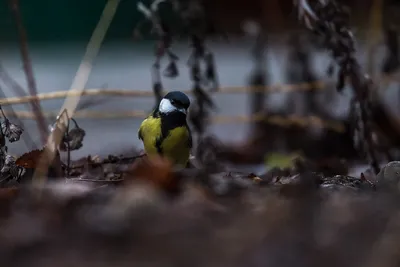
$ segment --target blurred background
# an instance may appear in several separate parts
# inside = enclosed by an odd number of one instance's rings
[[[298,46],[292,37],[296,34],[307,37],[305,53],[308,57],[310,69],[316,80],[324,80],[332,87],[319,95],[320,103],[328,112],[339,118],[348,112],[350,93],[347,89],[341,95],[334,91],[334,79],[327,76],[330,59],[326,52],[319,47],[317,42],[303,32],[304,26],[299,24],[292,0],[206,0],[204,6],[219,31],[226,33],[227,39],[216,36],[211,37],[207,44],[215,55],[221,87],[243,87],[248,85],[253,66],[251,51],[254,41],[243,33],[243,23],[251,19],[258,22],[268,37],[265,62],[268,85],[305,82],[305,77],[293,74],[293,54]],[[70,0],[44,1],[19,0],[19,6],[27,36],[38,92],[45,93],[69,89],[84,55],[87,44],[107,2],[103,0],[92,1]],[[150,34],[150,26],[141,31],[142,39],[133,38],[133,31],[143,16],[136,8],[137,0],[122,0],[119,6],[93,65],[86,88],[139,90],[150,91],[152,87],[150,70],[154,60],[155,37]],[[386,53],[384,33],[389,26],[398,31],[400,24],[400,1],[390,0],[345,0],[351,11],[351,21],[358,43],[358,56],[363,65],[375,73],[380,73]],[[142,119],[129,117],[114,119],[77,118],[79,125],[88,132],[82,150],[72,152],[74,158],[92,154],[103,155],[129,147],[140,146],[137,136],[137,130]],[[0,1],[0,63],[3,70],[27,91],[27,84],[21,58],[17,25],[10,8],[11,0]],[[149,97],[133,98],[110,96],[83,97],[84,104],[81,110],[93,110],[101,112],[150,111],[155,99]],[[177,37],[172,48],[180,59],[178,63],[180,76],[174,79],[163,78],[163,84],[166,90],[188,90],[192,87],[186,63],[190,53],[187,38],[183,35]],[[216,115],[223,116],[248,115],[250,111],[248,95],[244,93],[228,94],[215,93],[213,97],[219,109]],[[266,100],[268,108],[279,110],[296,107],[291,112],[302,114],[303,93],[287,93],[279,92],[270,94]],[[224,141],[235,141],[244,140],[248,133],[249,125],[240,121],[221,124],[214,124],[210,130]],[[394,115],[398,107],[398,83],[391,83],[382,97],[390,102]],[[31,119],[22,119],[26,131],[38,145],[40,140],[35,121]],[[41,101],[42,110],[58,112],[62,105],[63,99]],[[31,149],[22,141],[8,145],[11,153],[19,155]],[[1,79],[0,86],[6,97],[16,96],[15,91]],[[3,107],[8,111],[11,107],[16,111],[31,111],[30,105],[16,104]],[[167,5],[161,10],[171,23],[178,23],[168,9]],[[152,1],[143,1],[146,6]],[[47,123],[52,123],[54,119],[50,118]],[[161,64],[167,65],[166,59]]]

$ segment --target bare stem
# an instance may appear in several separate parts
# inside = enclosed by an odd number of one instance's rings
[[[33,70],[29,53],[28,49],[27,38],[26,32],[23,24],[21,13],[19,7],[19,0],[9,0],[11,10],[14,16],[17,28],[20,41],[20,50],[23,61],[23,66],[27,81],[29,92],[32,96],[36,96],[37,94],[36,82],[34,77]],[[46,143],[47,139],[47,125],[40,106],[40,103],[36,98],[32,106],[38,125],[39,132],[43,143]]]
[[[69,127],[69,121],[68,123],[68,127],[66,133],[65,133],[67,141],[66,143],[67,153],[67,177],[69,177],[70,173],[71,157],[71,152],[69,138],[69,133],[68,135]]]
[[[248,21],[244,28],[245,32],[255,40],[254,44],[251,50],[251,55],[253,60],[254,68],[251,73],[249,81],[251,88],[261,88],[265,87],[267,82],[266,71],[267,71],[265,61],[266,36],[262,33],[262,29],[258,23],[252,21]],[[250,103],[252,115],[260,114],[266,110],[265,104],[266,94],[265,90],[253,90],[250,94],[251,103]],[[253,124],[253,130],[258,130],[263,121],[258,121]]]

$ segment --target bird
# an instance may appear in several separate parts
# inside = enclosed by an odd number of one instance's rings
[[[190,129],[187,123],[187,113],[190,106],[190,100],[187,95],[180,91],[171,91],[164,96],[156,107],[148,117],[141,123],[138,133],[138,137],[143,143],[146,154],[151,155],[158,154],[168,159],[176,166],[187,167],[192,146],[192,137]]]

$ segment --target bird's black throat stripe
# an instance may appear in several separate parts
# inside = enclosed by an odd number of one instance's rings
[[[165,114],[161,114],[158,112],[156,112],[152,115],[157,118],[161,118],[161,135],[156,141],[156,147],[159,154],[163,154],[162,148],[162,144],[164,140],[169,134],[171,130],[178,127],[187,126],[186,117],[186,115],[180,112],[176,111]]]

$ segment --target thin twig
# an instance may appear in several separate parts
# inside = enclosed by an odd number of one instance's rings
[[[254,66],[249,79],[249,83],[252,88],[265,87],[268,82],[266,62],[265,56],[266,52],[266,37],[262,31],[261,27],[258,22],[250,21],[245,24],[244,31],[255,40],[251,51],[251,55]],[[257,114],[266,111],[265,103],[266,101],[266,92],[264,91],[260,92],[256,90],[252,91],[254,92],[250,92],[250,98],[251,100],[250,105],[252,114]],[[253,131],[260,130],[260,122],[256,122],[254,126]]]
[[[69,177],[70,173],[71,155],[70,143],[69,136],[70,124],[70,120],[68,120],[67,127],[65,134],[65,138],[67,142],[66,141],[67,155],[67,178]]]
[[[35,97],[37,94],[36,82],[34,77],[32,65],[29,53],[28,46],[27,37],[25,29],[23,25],[22,18],[19,7],[19,0],[9,0],[10,6],[14,16],[18,31],[20,42],[20,50],[23,61],[23,66],[27,81],[29,92],[32,97]],[[40,133],[42,142],[45,143],[47,139],[47,124],[43,115],[42,112],[39,100],[35,99],[32,106],[33,112],[35,114],[37,121],[39,133]]]
[[[386,48],[385,57],[384,61],[382,65],[382,73],[387,74],[391,74],[398,70],[400,66],[400,56],[398,34],[397,30],[392,26],[390,26],[385,29],[385,44]]]
[[[384,4],[384,0],[374,0],[371,7],[370,12],[369,30],[368,34],[367,45],[367,71],[375,81],[376,75],[376,71],[378,70],[375,66],[377,65],[375,56],[376,49],[379,43],[381,38],[382,22],[382,17]]]
[[[138,2],[137,8],[140,12],[144,14],[146,20],[150,21],[152,25],[152,29],[156,34],[158,39],[156,45],[154,55],[155,53],[155,60],[152,66],[152,74],[153,92],[155,99],[155,108],[159,103],[163,96],[163,88],[160,69],[160,60],[167,54],[169,61],[168,67],[164,71],[164,75],[170,78],[174,78],[178,76],[178,69],[176,63],[178,57],[173,53],[171,49],[172,43],[172,33],[170,28],[161,16],[158,15],[159,9],[159,5],[165,1],[163,0],[154,0],[151,5],[150,8],[146,7],[142,2]],[[135,32],[139,32],[139,28],[135,28]],[[138,27],[144,23],[142,22],[138,24]]]

